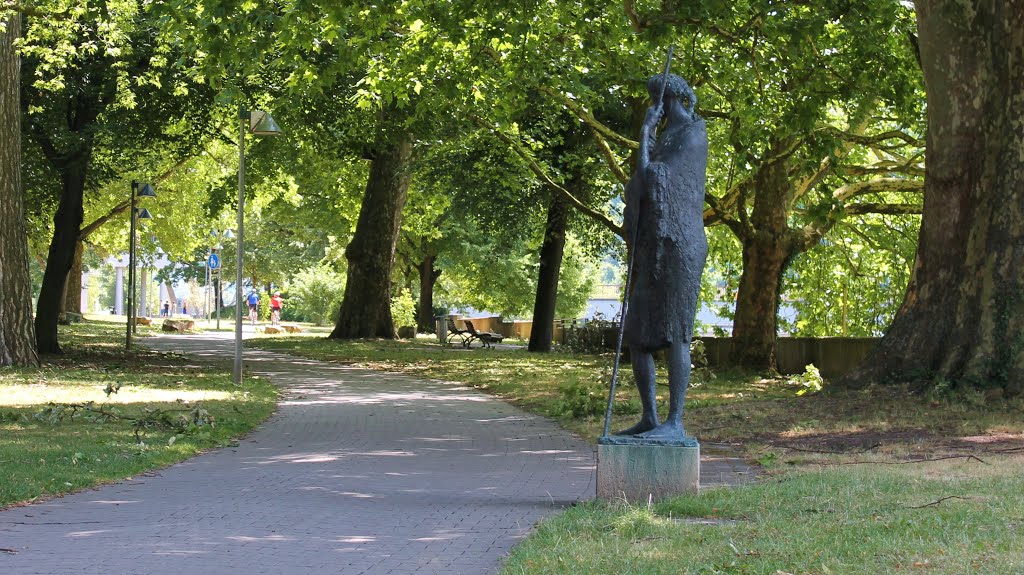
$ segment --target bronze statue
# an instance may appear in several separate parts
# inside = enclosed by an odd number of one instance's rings
[[[702,274],[708,251],[703,221],[708,142],[705,121],[694,111],[698,99],[685,80],[675,74],[661,74],[651,78],[647,85],[652,100],[641,131],[636,169],[627,187],[624,226],[631,243],[633,282],[629,291],[622,335],[629,348],[633,371],[643,407],[641,418],[637,424],[616,434],[634,436],[642,439],[686,442],[693,439],[686,436],[682,422],[685,396],[690,376],[690,348]],[[668,415],[662,424],[657,414],[654,351],[666,350],[670,395]],[[656,137],[656,128],[664,116],[665,124]]]

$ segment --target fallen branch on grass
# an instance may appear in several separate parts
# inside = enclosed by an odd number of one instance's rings
[[[995,450],[985,451],[985,453],[998,454],[1018,452],[1024,451],[1024,447],[1017,447],[1015,448],[1011,448]]]
[[[852,452],[848,451],[820,450],[805,448],[801,448],[783,444],[775,445],[785,449],[802,452],[813,453],[839,455],[846,455]],[[865,448],[856,453],[865,453],[880,447],[883,443],[877,443],[873,445]]]
[[[141,416],[126,415],[116,410],[98,406],[93,402],[61,404],[51,402],[43,409],[35,414],[34,419],[52,424],[56,424],[68,419],[73,419],[81,414],[107,422],[114,421],[127,422],[131,424],[136,441],[140,443],[145,432],[151,429],[163,429],[181,433],[186,433],[201,427],[214,425],[214,417],[200,405],[196,404],[179,409],[152,409],[144,408]]]
[[[990,465],[989,463],[973,455],[960,455],[956,456],[948,456],[932,458],[893,462],[879,461],[858,461],[850,462],[822,463],[825,465],[853,465],[866,464],[889,465],[900,465],[956,459],[963,459],[974,460],[986,465]]]
[[[907,509],[919,509],[938,505],[944,501],[952,499],[958,499],[965,500],[969,499],[968,497],[956,496],[946,496],[939,499],[924,505],[907,507]]]

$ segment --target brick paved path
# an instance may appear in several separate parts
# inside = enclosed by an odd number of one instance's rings
[[[218,450],[143,477],[46,502],[0,512],[1,574],[166,574],[448,573],[457,574],[496,573],[502,558],[541,518],[594,495],[594,446],[565,433],[550,422],[463,387],[261,352],[246,352],[246,366],[280,384],[285,391],[277,415],[235,447]],[[147,346],[229,358],[232,342],[221,335],[146,339]],[[705,485],[738,480],[743,465],[725,458],[712,458],[705,462],[702,477]]]

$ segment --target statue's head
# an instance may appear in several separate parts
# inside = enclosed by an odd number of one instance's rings
[[[647,83],[647,88],[652,100],[656,100],[661,93],[663,82],[665,85],[665,97],[678,100],[692,112],[696,105],[697,99],[695,94],[689,85],[684,79],[677,75],[669,73],[667,77],[667,83],[665,83],[665,75],[659,74],[651,77]]]

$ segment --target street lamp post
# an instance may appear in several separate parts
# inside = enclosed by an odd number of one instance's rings
[[[242,290],[244,251],[244,214],[245,136],[247,132],[259,136],[273,136],[278,135],[282,132],[268,113],[256,110],[249,111],[240,107],[239,114],[240,123],[239,144],[239,173],[238,180],[239,184],[236,232],[237,236],[235,298],[235,350],[233,372],[235,385],[240,385],[242,376]]]
[[[126,336],[126,351],[131,349],[136,314],[135,305],[136,253],[137,241],[136,237],[137,219],[151,219],[150,213],[144,208],[136,208],[136,197],[155,197],[156,195],[150,184],[133,181],[131,185],[130,214],[130,234],[129,245],[128,296]]]

